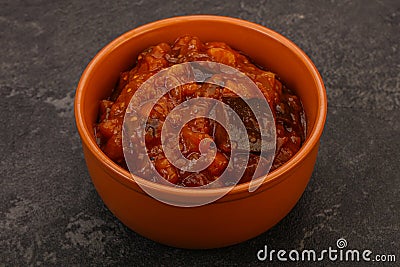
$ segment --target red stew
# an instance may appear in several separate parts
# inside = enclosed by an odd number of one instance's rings
[[[265,70],[256,65],[244,55],[221,42],[212,42],[202,43],[197,37],[189,36],[184,36],[177,39],[174,44],[161,43],[144,50],[138,57],[134,68],[121,74],[117,85],[109,98],[100,102],[98,122],[95,127],[96,137],[100,147],[108,157],[123,167],[127,168],[124,157],[122,146],[122,126],[126,109],[134,93],[147,79],[161,70],[179,63],[198,61],[211,61],[226,64],[239,70],[248,76],[258,87],[268,102],[275,120],[276,130],[276,147],[275,156],[272,163],[271,171],[277,168],[289,160],[300,148],[305,139],[305,124],[303,108],[299,97],[281,83],[276,74]],[[224,129],[213,120],[205,118],[196,118],[185,125],[180,133],[180,148],[183,155],[189,159],[197,159],[199,155],[199,144],[202,139],[207,138],[213,139],[217,146],[217,154],[211,165],[201,172],[192,173],[179,170],[168,161],[163,152],[160,140],[161,128],[168,113],[178,104],[189,99],[199,97],[206,97],[216,99],[229,105],[240,115],[248,132],[251,150],[249,161],[236,159],[235,164],[247,168],[239,183],[248,182],[253,176],[258,163],[262,164],[266,161],[260,153],[258,125],[249,124],[251,115],[242,100],[225,87],[212,85],[205,83],[191,83],[179,87],[179,94],[168,94],[161,98],[151,111],[145,138],[148,155],[157,171],[167,180],[172,183],[184,186],[201,186],[216,180],[226,168],[229,161],[231,149],[229,137]]]

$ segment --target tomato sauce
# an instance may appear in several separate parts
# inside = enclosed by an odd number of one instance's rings
[[[127,168],[122,147],[122,126],[126,109],[133,95],[147,79],[161,70],[180,63],[198,61],[211,61],[225,64],[235,68],[248,76],[257,86],[263,94],[269,105],[275,120],[276,132],[276,145],[275,156],[272,163],[271,171],[277,169],[291,158],[300,148],[305,139],[305,114],[299,97],[284,85],[275,74],[256,65],[246,56],[221,42],[212,42],[202,43],[197,37],[189,36],[184,36],[177,39],[174,44],[161,43],[151,47],[140,53],[133,68],[120,74],[119,80],[110,97],[100,102],[98,122],[95,126],[95,133],[98,144],[105,154],[122,167]],[[208,97],[224,102],[235,110],[240,116],[247,130],[250,146],[250,156],[248,161],[240,158],[234,160],[237,167],[244,167],[245,171],[239,183],[247,182],[253,177],[257,164],[268,164],[267,160],[260,153],[260,133],[257,124],[253,124],[252,113],[248,111],[248,107],[240,98],[225,87],[204,83],[190,83],[179,87],[171,93],[164,96],[153,106],[147,123],[145,139],[148,155],[155,168],[165,179],[174,184],[191,187],[205,185],[216,180],[227,167],[231,153],[231,141],[223,127],[211,119],[205,118],[196,118],[187,123],[181,130],[179,146],[182,153],[187,159],[196,159],[200,157],[199,147],[200,141],[206,138],[213,139],[217,147],[217,152],[214,160],[205,170],[198,172],[190,172],[179,170],[168,161],[162,149],[160,140],[162,126],[169,112],[177,105],[186,100],[198,97]]]

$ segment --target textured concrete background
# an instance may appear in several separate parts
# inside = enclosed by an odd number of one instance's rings
[[[0,137],[0,265],[126,265],[257,265],[256,252],[267,244],[270,249],[311,249],[320,250],[336,246],[336,240],[341,237],[346,239],[350,249],[370,249],[376,254],[397,254],[397,265],[400,260],[400,151],[400,46],[400,1],[392,1],[247,1],[108,1],[99,5],[96,1],[22,1],[0,0],[0,115],[1,124]],[[87,173],[73,116],[73,104],[74,92],[82,71],[97,51],[117,36],[135,27],[154,20],[177,15],[200,13],[226,15],[246,19],[269,27],[292,39],[311,57],[320,71],[326,84],[329,103],[328,117],[315,170],[310,183],[302,198],[290,214],[271,230],[249,241],[227,248],[204,251],[182,250],[161,245],[140,236],[122,225],[103,204],[96,192]]]

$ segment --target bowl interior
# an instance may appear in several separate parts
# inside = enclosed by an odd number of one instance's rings
[[[307,123],[307,140],[298,153],[284,165],[292,164],[301,153],[306,154],[306,146],[313,146],[318,142],[325,119],[326,105],[325,93],[322,81],[315,67],[304,53],[290,41],[273,31],[252,23],[236,19],[211,16],[192,16],[169,19],[145,25],[129,32],[116,39],[104,48],[91,62],[83,75],[78,87],[79,99],[78,116],[82,116],[81,135],[83,130],[86,134],[89,148],[95,150],[96,154],[102,153],[95,143],[93,127],[97,119],[99,100],[107,98],[115,86],[121,72],[126,70],[134,65],[137,55],[144,49],[161,42],[173,43],[177,37],[187,34],[198,36],[201,41],[222,41],[247,55],[258,64],[278,74],[286,85],[300,96],[305,110]],[[114,163],[116,169],[123,169]]]

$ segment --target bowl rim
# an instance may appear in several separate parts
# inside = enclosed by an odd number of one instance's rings
[[[321,76],[316,67],[309,57],[294,43],[282,35],[268,28],[255,23],[240,19],[231,17],[210,15],[188,15],[168,18],[152,22],[135,28],[119,36],[102,48],[94,57],[87,66],[82,74],[76,90],[74,105],[75,120],[82,142],[101,163],[103,168],[110,174],[110,172],[115,175],[109,175],[114,179],[133,190],[138,191],[137,186],[139,180],[141,186],[145,186],[154,190],[162,191],[174,194],[190,196],[192,194],[202,195],[206,196],[218,194],[225,189],[219,188],[205,189],[200,191],[188,188],[183,189],[155,183],[136,176],[133,178],[131,173],[121,167],[110,159],[98,146],[90,132],[84,120],[83,109],[85,100],[84,95],[86,86],[90,80],[91,74],[96,65],[107,57],[109,53],[134,36],[143,34],[156,28],[160,28],[182,22],[199,21],[211,21],[227,23],[257,31],[279,42],[289,49],[293,51],[301,60],[313,77],[317,88],[318,100],[318,108],[315,123],[306,140],[299,150],[291,159],[275,170],[267,174],[259,188],[251,194],[255,194],[261,192],[268,188],[281,182],[287,178],[284,174],[292,170],[296,169],[318,143],[323,130],[326,118],[327,108],[327,100],[325,87]],[[237,195],[248,192],[249,182],[235,185],[226,195]],[[139,188],[140,193],[146,194],[140,187]],[[222,201],[219,198],[217,202]]]

